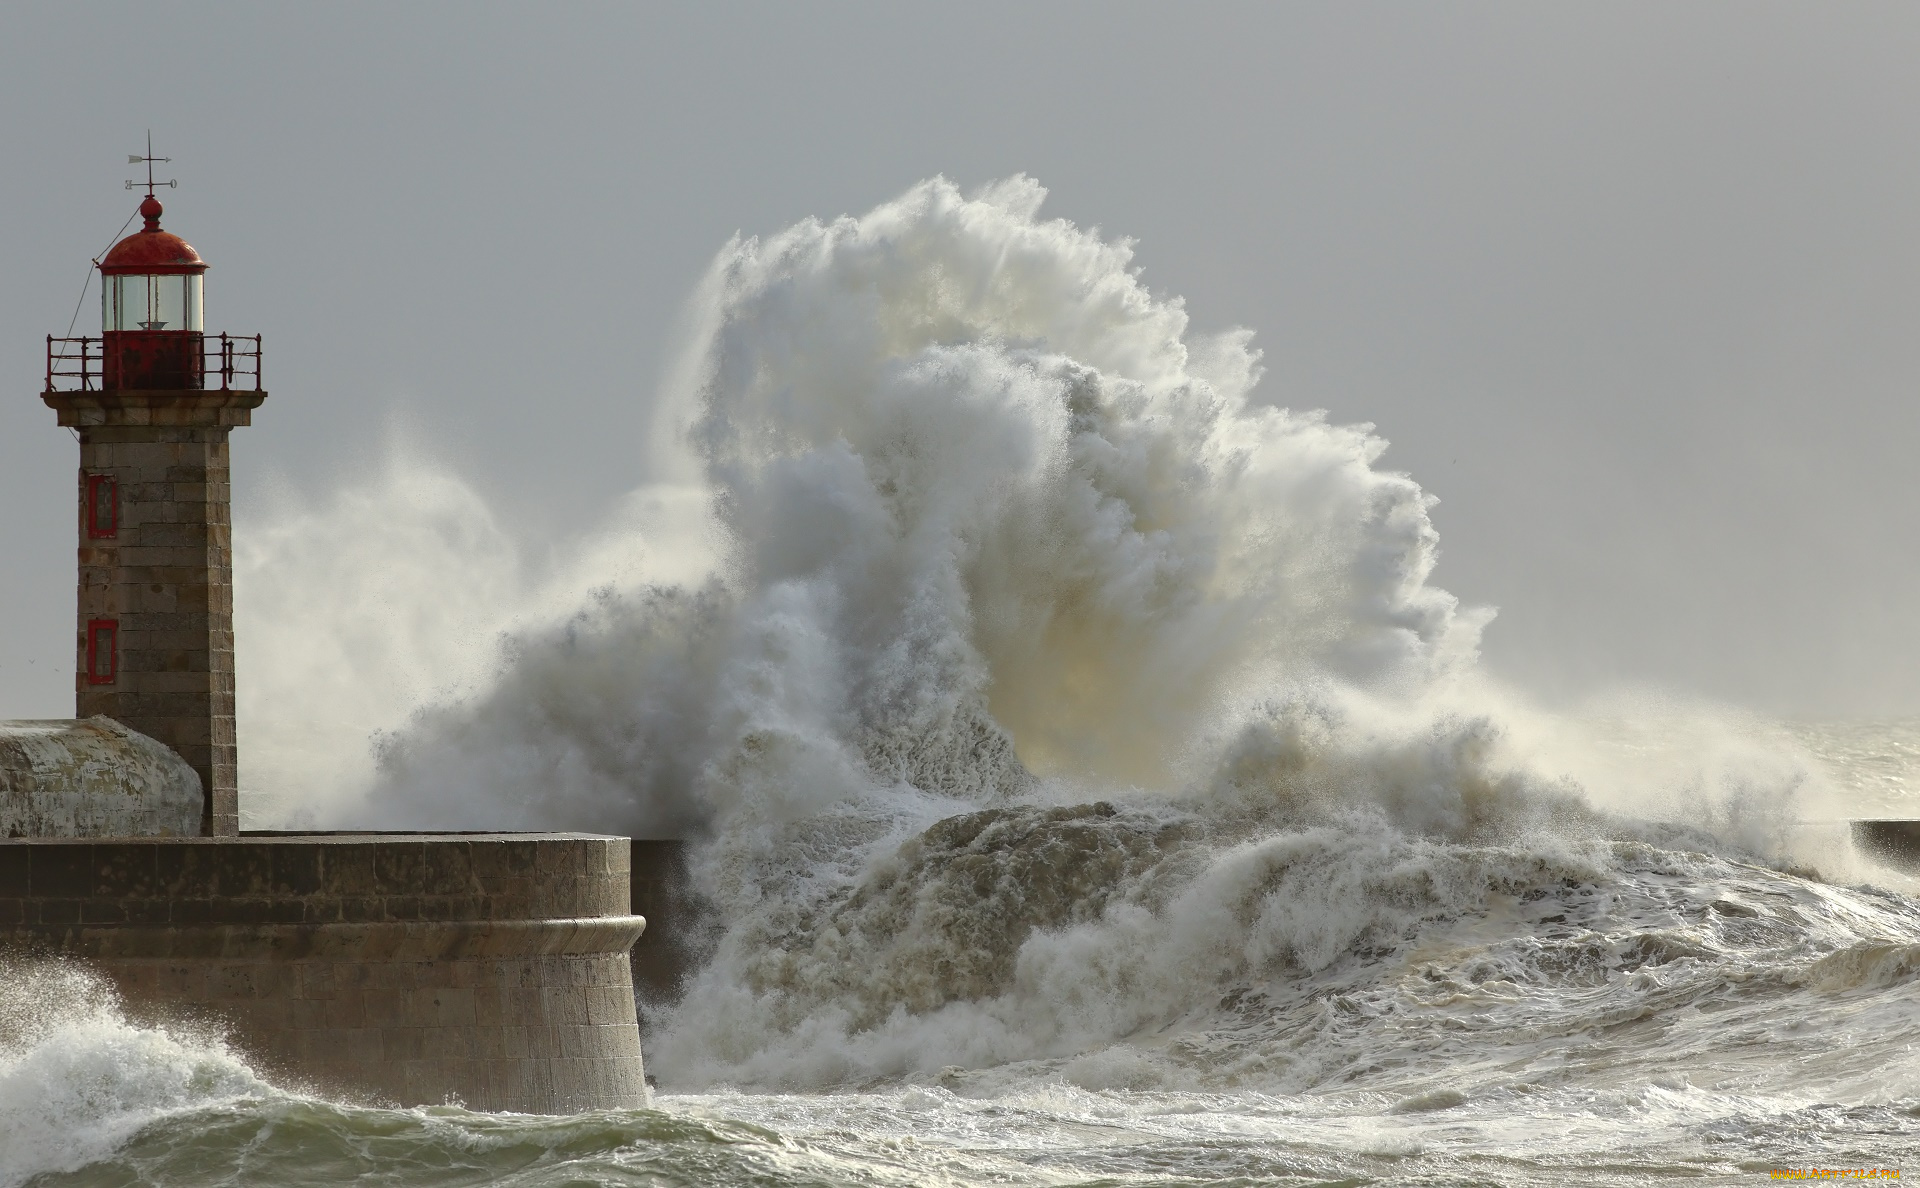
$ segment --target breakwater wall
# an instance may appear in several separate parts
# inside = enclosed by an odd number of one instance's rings
[[[135,1014],[214,1021],[264,1071],[332,1093],[406,1105],[459,1101],[476,1109],[548,1113],[638,1106],[646,1099],[629,953],[647,921],[631,912],[631,857],[628,839],[580,834],[255,834],[231,838],[0,839],[0,945],[11,951],[78,959],[110,979]]]
[[[712,923],[711,908],[692,892],[688,864],[689,841],[635,839],[631,840],[631,882],[632,910],[647,919],[647,929],[631,950],[631,969],[640,1022],[644,1030],[651,1012],[680,1001],[686,978],[699,966]]]
[[[1854,844],[1873,859],[1893,868],[1911,874],[1920,872],[1920,820],[1902,819],[1863,819],[1850,822]]]

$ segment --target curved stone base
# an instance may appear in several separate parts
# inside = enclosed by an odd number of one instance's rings
[[[215,1021],[269,1076],[336,1095],[408,1105],[458,1101],[473,1109],[549,1113],[642,1106],[646,1096],[628,955],[646,920],[627,913],[629,849],[625,839],[572,835],[290,835],[102,842],[0,841],[0,945],[81,959],[114,982],[135,1012]]]
[[[110,959],[90,963],[117,983],[130,1005],[207,1014],[222,1023],[237,1046],[270,1078],[335,1096],[408,1104],[458,1103],[479,1110],[550,1113],[644,1105],[646,1090],[625,953],[436,961],[298,961]]]

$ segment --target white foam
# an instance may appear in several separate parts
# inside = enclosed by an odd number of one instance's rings
[[[9,960],[0,964],[0,1185],[17,1185],[43,1174],[78,1169],[108,1155],[140,1130],[172,1115],[271,1093],[270,1089],[216,1037],[134,1024],[124,1017],[105,983],[77,967],[57,962]]]
[[[1259,356],[1246,332],[1195,336],[1180,302],[1144,285],[1127,244],[1039,214],[1041,187],[1020,177],[969,195],[936,178],[865,214],[728,244],[696,294],[690,341],[656,411],[684,446],[655,464],[676,495],[579,546],[561,575],[534,577],[468,491],[399,467],[379,491],[284,517],[243,572],[275,610],[243,615],[250,654],[308,656],[285,685],[246,703],[249,752],[279,771],[315,716],[382,742],[360,766],[313,775],[330,823],[424,827],[563,827],[705,836],[695,875],[727,928],[687,1003],[656,1032],[653,1068],[680,1084],[835,1085],[963,1068],[1124,1088],[1154,1083],[1313,1086],[1388,1056],[1344,1034],[1338,1011],[1425,1001],[1406,973],[1429,950],[1484,969],[1446,992],[1469,1002],[1496,984],[1530,1004],[1481,1041],[1550,1047],[1570,1003],[1608,986],[1607,1012],[1709,992],[1757,961],[1777,976],[1854,942],[1803,920],[1761,945],[1672,885],[1692,877],[1760,898],[1803,895],[1784,875],[1738,875],[1742,857],[1807,859],[1800,811],[1814,769],[1797,749],[1709,711],[1627,713],[1684,727],[1654,749],[1576,716],[1543,714],[1477,671],[1477,640],[1490,617],[1428,583],[1438,550],[1423,489],[1378,464],[1386,444],[1369,429],[1257,401]],[[1558,899],[1592,936],[1532,938]],[[1867,920],[1874,904],[1821,900],[1821,911]],[[392,603],[397,627],[368,626],[365,603]],[[935,822],[988,809],[972,832]],[[1700,918],[1658,923],[1670,899]],[[1379,1076],[1409,1101],[1433,1090]]]

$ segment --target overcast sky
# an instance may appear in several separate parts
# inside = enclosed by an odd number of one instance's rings
[[[1810,716],[1920,712],[1920,470],[1920,8],[1910,4],[942,4],[938,5],[8,5],[0,19],[0,145],[11,261],[0,294],[0,610],[0,718],[71,714],[74,441],[39,400],[45,333],[63,334],[90,266],[138,201],[121,187],[147,128],[181,188],[163,193],[167,223],[208,258],[207,328],[266,335],[269,404],[233,441],[238,505],[279,481],[318,495],[366,471],[399,426],[478,487],[529,541],[585,529],[604,504],[645,479],[649,406],[682,299],[727,237],[865,209],[938,172],[968,186],[1024,171],[1051,188],[1047,213],[1135,239],[1148,284],[1186,299],[1197,329],[1251,326],[1267,356],[1266,400],[1374,425],[1394,444],[1384,460],[1440,496],[1441,585],[1500,612],[1485,646],[1493,668],[1557,697],[1626,680]],[[96,288],[75,333],[98,333]]]

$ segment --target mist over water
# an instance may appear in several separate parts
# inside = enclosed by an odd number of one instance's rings
[[[1903,895],[1843,883],[1907,884],[1854,856],[1839,826],[1849,796],[1819,759],[1833,747],[1712,706],[1637,697],[1551,714],[1488,677],[1476,656],[1492,617],[1429,583],[1439,547],[1422,487],[1381,464],[1384,440],[1259,390],[1261,363],[1249,333],[1194,334],[1179,301],[1144,284],[1126,243],[1040,214],[1043,189],[1019,177],[969,195],[937,178],[868,213],[727,244],[694,299],[691,341],[662,394],[651,477],[592,536],[535,556],[455,477],[398,449],[379,471],[317,502],[290,495],[236,535],[248,824],[420,828],[568,828],[699,839],[694,876],[724,925],[684,1002],[653,1025],[646,1056],[681,1117],[800,1133],[971,1132],[986,1101],[1022,1115],[1028,1162],[1092,1177],[1125,1161],[1057,1137],[1099,1116],[1187,1151],[1203,1114],[1261,1154],[1232,1175],[1278,1176],[1277,1143],[1329,1176],[1430,1150],[1506,1161],[1550,1134],[1580,1162],[1778,1159],[1849,1133],[1848,1109],[1910,1147],[1915,1070],[1902,1045],[1920,1037],[1907,983],[1920,962],[1920,913]],[[1877,1037],[1865,1055],[1835,1053],[1837,1031]]]

